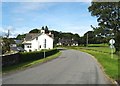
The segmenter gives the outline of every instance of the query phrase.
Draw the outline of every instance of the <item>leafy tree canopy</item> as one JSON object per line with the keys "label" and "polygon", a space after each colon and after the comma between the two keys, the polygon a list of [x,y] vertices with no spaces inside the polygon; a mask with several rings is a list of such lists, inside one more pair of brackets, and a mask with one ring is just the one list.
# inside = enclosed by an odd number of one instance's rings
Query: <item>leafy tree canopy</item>
{"label": "leafy tree canopy", "polygon": [[34,29],[29,32],[30,33],[39,33],[41,31],[38,29]]}
{"label": "leafy tree canopy", "polygon": [[9,47],[10,43],[10,40],[7,38],[2,38],[2,54],[3,54],[10,51],[10,45]]}
{"label": "leafy tree canopy", "polygon": [[16,39],[21,40],[23,40],[25,38],[26,34],[19,34],[16,38]]}
{"label": "leafy tree canopy", "polygon": [[114,32],[114,36],[116,41],[115,45],[116,49],[116,51],[120,51],[120,41],[117,39],[120,38],[118,34],[120,33],[120,15],[119,17],[120,13],[120,2],[92,2],[90,7],[88,8],[91,13],[92,16],[96,16],[97,17],[98,25],[101,27],[99,28],[94,28],[99,30],[96,30],[100,32],[99,33],[101,32],[101,34],[104,34],[106,29],[108,29],[109,33],[110,33],[111,30],[113,34]]}
{"label": "leafy tree canopy", "polygon": [[118,2],[92,2],[92,5],[87,9],[89,9],[89,13],[90,11],[92,16],[96,16],[98,19],[97,20],[99,24],[99,26],[106,28],[112,29],[116,31],[116,29],[117,31],[120,26],[119,15],[117,14],[120,14],[120,8],[119,7],[120,3]]}

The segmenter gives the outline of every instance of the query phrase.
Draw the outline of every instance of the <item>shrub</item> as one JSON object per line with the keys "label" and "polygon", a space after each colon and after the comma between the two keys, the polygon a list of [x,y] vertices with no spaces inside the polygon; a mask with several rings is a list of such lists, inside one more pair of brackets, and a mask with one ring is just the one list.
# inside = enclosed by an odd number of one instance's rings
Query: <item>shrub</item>
{"label": "shrub", "polygon": [[[23,62],[33,61],[36,60],[44,58],[44,50],[40,51],[30,52],[22,52],[18,53],[20,54],[20,63]],[[47,57],[56,53],[60,50],[56,49],[53,49],[51,50],[45,50],[45,56]]]}

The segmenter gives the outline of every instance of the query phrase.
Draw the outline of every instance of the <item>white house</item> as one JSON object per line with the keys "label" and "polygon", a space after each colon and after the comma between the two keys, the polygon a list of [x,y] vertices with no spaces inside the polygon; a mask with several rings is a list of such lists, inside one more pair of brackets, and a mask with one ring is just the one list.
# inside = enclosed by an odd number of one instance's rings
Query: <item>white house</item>
{"label": "white house", "polygon": [[78,46],[78,42],[73,39],[60,38],[59,39],[57,45],[61,45],[72,46]]}
{"label": "white house", "polygon": [[49,33],[50,34],[47,34],[43,31],[45,30],[41,31],[41,33],[36,33],[38,34],[34,33],[31,33],[27,34],[24,40],[23,45],[24,43],[24,48],[27,52],[32,51],[38,51],[42,49],[53,49],[53,34]]}

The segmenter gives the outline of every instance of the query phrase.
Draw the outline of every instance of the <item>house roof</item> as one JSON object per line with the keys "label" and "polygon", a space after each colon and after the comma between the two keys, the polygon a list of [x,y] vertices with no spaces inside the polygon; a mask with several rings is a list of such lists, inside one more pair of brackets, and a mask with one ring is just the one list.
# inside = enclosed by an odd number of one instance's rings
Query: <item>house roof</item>
{"label": "house roof", "polygon": [[[39,36],[43,34],[41,33],[28,33],[27,35],[26,33],[25,41],[30,41]],[[52,38],[52,35],[46,34],[47,35]]]}
{"label": "house roof", "polygon": [[23,40],[14,40],[16,44],[21,44]]}
{"label": "house roof", "polygon": [[26,51],[21,47],[10,47],[11,50],[16,51]]}
{"label": "house roof", "polygon": [[26,33],[25,41],[30,41],[37,37],[41,35],[41,33],[28,33],[27,35]]}

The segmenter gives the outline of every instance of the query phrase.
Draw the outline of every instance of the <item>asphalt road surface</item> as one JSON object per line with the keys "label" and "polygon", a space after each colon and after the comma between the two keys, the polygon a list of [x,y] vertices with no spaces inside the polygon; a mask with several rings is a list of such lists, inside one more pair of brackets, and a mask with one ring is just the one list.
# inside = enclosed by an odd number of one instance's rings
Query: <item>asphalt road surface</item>
{"label": "asphalt road surface", "polygon": [[106,78],[104,74],[100,68],[98,64],[91,56],[91,55],[75,50],[62,50],[62,54],[58,58],[53,60],[46,63],[41,64],[29,69],[12,74],[3,76],[3,84],[111,84],[111,81],[110,81]]}

